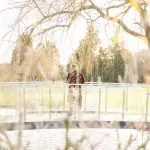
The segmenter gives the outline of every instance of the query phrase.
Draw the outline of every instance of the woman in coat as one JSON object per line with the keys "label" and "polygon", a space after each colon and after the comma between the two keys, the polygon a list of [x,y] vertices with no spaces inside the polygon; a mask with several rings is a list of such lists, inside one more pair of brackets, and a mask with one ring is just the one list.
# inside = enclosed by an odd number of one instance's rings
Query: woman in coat
{"label": "woman in coat", "polygon": [[79,71],[79,65],[75,64],[74,63],[71,67],[71,70],[69,74],[68,72],[67,81],[68,85],[69,83],[68,98],[70,110],[72,112],[74,105],[75,104],[80,111],[82,103],[82,98],[81,83],[82,85],[85,81],[83,74],[80,72]]}

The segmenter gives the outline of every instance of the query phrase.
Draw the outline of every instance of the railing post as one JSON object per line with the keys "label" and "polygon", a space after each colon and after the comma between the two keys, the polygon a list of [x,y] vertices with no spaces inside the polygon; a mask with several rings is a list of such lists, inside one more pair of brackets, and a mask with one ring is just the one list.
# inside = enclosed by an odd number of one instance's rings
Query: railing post
{"label": "railing post", "polygon": [[147,92],[146,101],[146,111],[145,118],[145,122],[147,122],[148,112],[149,99],[149,88],[147,88]]}
{"label": "railing post", "polygon": [[[73,101],[73,105],[72,109],[73,107],[72,111],[74,118],[74,120],[77,120],[76,114],[77,108],[77,102],[76,95],[74,101],[73,99],[74,103]],[[77,87],[74,88],[76,89],[75,92],[77,89]]]}
{"label": "railing post", "polygon": [[23,89],[19,86],[20,87],[17,87],[16,91],[17,89],[17,110],[19,118],[18,116],[19,120],[19,122],[17,126],[18,129],[16,130],[20,131],[18,133],[17,146],[17,150],[21,150],[22,144],[22,137],[23,123],[22,108],[22,99],[21,94],[22,96],[22,90],[20,89]]}
{"label": "railing post", "polygon": [[100,113],[101,101],[101,86],[99,86],[99,97],[98,110],[98,120],[100,120]]}
{"label": "railing post", "polygon": [[44,103],[43,98],[43,88],[42,86],[41,93],[41,107],[42,105],[41,113],[43,113],[43,101]]}
{"label": "railing post", "polygon": [[84,109],[85,113],[86,111],[86,107],[87,95],[87,85],[85,83],[85,98]]}
{"label": "railing post", "polygon": [[126,113],[128,110],[128,86],[127,84],[126,91]]}
{"label": "railing post", "polygon": [[26,100],[25,96],[26,92],[24,87],[23,90],[23,103],[24,115],[24,122],[26,122]]}
{"label": "railing post", "polygon": [[65,98],[66,88],[64,83],[64,88],[63,101],[63,111],[65,111]]}
{"label": "railing post", "polygon": [[105,97],[105,112],[107,112],[107,103],[108,99],[107,94],[108,90],[107,92],[108,88],[107,90],[107,86],[106,84],[106,88],[105,91],[106,89],[105,94],[106,94]]}
{"label": "railing post", "polygon": [[49,91],[49,121],[51,121],[51,88],[50,86],[48,93]]}
{"label": "railing post", "polygon": [[124,114],[125,102],[125,86],[123,89],[123,97],[122,110],[122,120],[124,120]]}

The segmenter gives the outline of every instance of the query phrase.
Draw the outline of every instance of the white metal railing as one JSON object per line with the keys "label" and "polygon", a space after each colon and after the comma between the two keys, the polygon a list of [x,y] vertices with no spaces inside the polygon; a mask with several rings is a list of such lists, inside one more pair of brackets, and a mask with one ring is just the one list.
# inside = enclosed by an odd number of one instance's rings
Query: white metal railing
{"label": "white metal railing", "polygon": [[[75,84],[77,85],[81,85],[82,91],[83,102],[82,103],[82,112],[86,114],[96,114],[97,117],[94,119],[101,120],[102,115],[112,114],[113,115],[114,113],[120,115],[120,120],[125,120],[127,114],[129,114],[136,105],[142,104],[142,116],[144,117],[144,121],[148,121],[149,111],[149,91],[150,85],[138,84],[113,83],[99,83],[97,82],[95,83],[88,82],[84,84]],[[55,113],[65,113],[69,112],[67,99],[68,87],[69,85],[63,82],[51,82],[45,81],[43,82],[22,82],[0,83],[0,96],[1,94],[0,100],[4,104],[0,103],[0,108],[7,106],[16,108],[18,110],[15,112],[22,112],[24,117],[24,121],[26,121],[28,115],[32,112],[44,113],[47,112],[49,116],[49,120],[52,120],[52,115]],[[120,98],[118,100],[119,106],[112,107],[113,103],[117,103],[116,96],[117,98],[119,94]],[[138,106],[133,112],[138,115],[139,110]],[[137,101],[132,99],[132,91],[134,96],[137,96]],[[139,96],[138,95],[141,91],[142,95],[142,99],[138,100]],[[59,107],[60,108],[56,108],[53,103],[58,103]],[[35,104],[38,108],[33,108]],[[135,105],[131,104],[132,100]],[[11,101],[10,105],[7,104]],[[6,103],[5,105],[5,101],[9,101]],[[130,105],[134,105],[131,107],[130,109]],[[33,104],[30,103],[33,102]]]}

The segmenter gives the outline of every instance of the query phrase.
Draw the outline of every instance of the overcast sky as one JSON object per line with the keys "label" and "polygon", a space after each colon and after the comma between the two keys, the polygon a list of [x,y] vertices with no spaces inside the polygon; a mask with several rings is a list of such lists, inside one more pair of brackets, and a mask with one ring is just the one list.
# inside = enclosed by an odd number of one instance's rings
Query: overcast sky
{"label": "overcast sky", "polygon": [[[75,50],[79,45],[79,41],[84,37],[87,30],[87,25],[85,21],[81,18],[80,17],[72,27],[68,33],[63,35],[59,32],[53,37],[51,38],[58,48],[59,48],[60,51],[61,63],[66,65],[68,58],[74,49]],[[132,36],[124,32],[120,35],[120,38],[125,40],[125,47],[132,51],[135,51],[141,48],[146,48],[146,46],[143,42]],[[97,23],[96,25],[96,29],[98,29],[100,41],[101,41],[102,45],[106,47],[109,43],[108,34],[110,38],[112,36],[114,31],[112,27],[110,26],[111,27],[106,29],[108,30],[104,30],[105,22],[102,18],[101,20],[98,25]],[[0,43],[0,63],[5,62],[10,62],[11,57],[12,53],[12,48],[10,44],[12,44],[11,42],[13,42],[13,37],[10,42],[1,40]],[[8,27],[14,18],[16,12],[14,11],[10,13],[5,13],[2,15],[0,15],[0,40],[4,33],[8,28]],[[0,0],[0,8],[1,10],[8,7],[7,0]],[[131,22],[131,20],[135,18],[135,15],[133,11],[132,13],[127,16],[126,17],[124,21],[127,22]],[[106,33],[107,31],[107,35]]]}

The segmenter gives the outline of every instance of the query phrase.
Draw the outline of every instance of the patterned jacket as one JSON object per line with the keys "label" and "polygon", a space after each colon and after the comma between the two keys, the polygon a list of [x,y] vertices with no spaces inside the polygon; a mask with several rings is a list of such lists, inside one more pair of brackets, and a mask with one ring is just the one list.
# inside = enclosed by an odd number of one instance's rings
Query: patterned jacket
{"label": "patterned jacket", "polygon": [[[83,84],[85,81],[84,77],[82,73],[77,73],[77,71],[75,71],[73,72],[68,74],[67,78],[67,82],[70,84]],[[79,85],[69,85],[69,88],[73,87],[77,87],[81,88],[81,86]]]}

